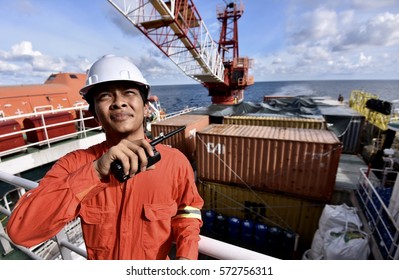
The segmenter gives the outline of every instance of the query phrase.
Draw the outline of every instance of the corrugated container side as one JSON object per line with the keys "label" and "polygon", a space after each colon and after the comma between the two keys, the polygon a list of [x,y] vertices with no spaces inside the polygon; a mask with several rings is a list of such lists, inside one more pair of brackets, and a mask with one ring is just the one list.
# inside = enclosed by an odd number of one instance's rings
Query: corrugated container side
{"label": "corrugated container side", "polygon": [[264,126],[283,127],[292,128],[315,129],[326,129],[326,121],[322,118],[305,118],[293,117],[271,116],[227,116],[223,118],[223,123],[226,124],[247,125]]}
{"label": "corrugated container side", "polygon": [[343,135],[338,138],[343,142],[343,153],[356,154],[360,152],[361,136],[365,118],[363,116],[357,117],[353,116],[351,121],[347,129]]}
{"label": "corrugated container side", "polygon": [[367,135],[364,135],[365,116],[364,116],[353,109],[345,106],[319,106],[320,113],[322,114],[325,119],[327,123],[332,124],[329,126],[329,130],[333,131],[339,138],[343,144],[343,153],[356,154],[360,152],[361,138],[366,137],[367,139]]}
{"label": "corrugated container side", "polygon": [[209,116],[205,115],[192,115],[187,114],[174,117],[155,123],[151,124],[151,131],[153,138],[158,137],[161,133],[166,134],[183,126],[186,126],[185,130],[169,138],[164,140],[162,143],[173,147],[178,149],[185,154],[190,161],[194,161],[196,158],[196,133],[200,130],[209,125]]}
{"label": "corrugated container side", "polygon": [[221,213],[227,216],[235,216],[241,219],[249,219],[258,221],[266,224],[270,226],[278,226],[284,229],[289,229],[300,235],[299,240],[299,248],[303,250],[310,248],[314,234],[318,227],[318,223],[325,204],[324,203],[293,197],[261,191],[256,191],[252,189],[210,182],[202,181],[198,183],[198,189],[200,194],[205,201],[203,210],[213,210],[218,213]]}
{"label": "corrugated container side", "polygon": [[335,179],[342,147],[340,142],[333,132],[321,130],[235,125],[211,125],[197,133],[197,177],[202,180],[237,185],[247,185],[257,190],[269,191],[281,193],[327,202],[331,199],[335,184]]}

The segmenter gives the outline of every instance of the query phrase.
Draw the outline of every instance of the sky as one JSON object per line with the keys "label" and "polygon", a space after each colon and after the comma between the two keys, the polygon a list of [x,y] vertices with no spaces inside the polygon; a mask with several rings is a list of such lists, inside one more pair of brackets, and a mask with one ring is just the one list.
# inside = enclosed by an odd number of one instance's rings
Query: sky
{"label": "sky", "polygon": [[[398,79],[399,61],[399,0],[242,0],[245,10],[238,22],[240,56],[245,56],[253,59],[254,63],[250,72],[256,81],[323,80],[378,79]],[[112,54],[130,57],[151,85],[192,84],[198,83],[188,77],[129,22],[106,0],[0,0],[0,85],[6,85],[43,83],[51,73],[64,72],[72,72],[85,73],[92,63],[105,54]],[[226,0],[193,0],[213,39],[218,42],[220,30],[220,24],[216,17],[216,5],[223,5]]]}

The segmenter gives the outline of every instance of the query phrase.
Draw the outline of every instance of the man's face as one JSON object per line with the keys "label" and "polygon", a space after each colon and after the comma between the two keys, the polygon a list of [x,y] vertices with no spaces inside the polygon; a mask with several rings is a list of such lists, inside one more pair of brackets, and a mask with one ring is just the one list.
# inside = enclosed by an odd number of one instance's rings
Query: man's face
{"label": "man's face", "polygon": [[144,103],[139,90],[133,83],[114,82],[103,85],[96,92],[94,98],[95,110],[97,118],[107,135],[118,135],[124,137],[136,134],[142,136],[143,129],[144,107]]}

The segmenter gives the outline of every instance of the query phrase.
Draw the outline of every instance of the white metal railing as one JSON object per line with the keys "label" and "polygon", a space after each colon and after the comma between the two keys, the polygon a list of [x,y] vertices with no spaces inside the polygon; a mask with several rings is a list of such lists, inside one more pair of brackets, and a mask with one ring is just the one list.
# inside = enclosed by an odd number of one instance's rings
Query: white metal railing
{"label": "white metal railing", "polygon": [[399,260],[399,227],[392,214],[388,208],[393,190],[392,183],[389,178],[392,177],[398,176],[398,172],[386,170],[382,170],[362,168],[356,192],[356,196],[366,220],[369,228],[372,235],[375,252],[379,253],[379,258],[384,259],[388,259]]}
{"label": "white metal railing", "polygon": [[161,120],[166,119],[167,119],[184,114],[186,114],[186,113],[194,111],[198,109],[198,107],[190,107],[183,109],[179,111],[177,111],[167,114],[162,118],[161,119]]}
{"label": "white metal railing", "polygon": [[[87,133],[91,131],[100,131],[101,126],[97,125],[86,127],[86,121],[90,121],[95,118],[92,116],[85,116],[84,111],[88,110],[88,105],[80,105],[82,106],[43,111],[38,111],[34,113],[24,114],[16,116],[0,117],[0,122],[10,120],[15,120],[21,124],[23,119],[35,117],[40,117],[41,121],[41,125],[36,127],[27,129],[22,127],[22,129],[11,132],[0,134],[0,141],[7,141],[7,137],[18,137],[23,138],[24,144],[5,150],[0,150],[0,162],[2,157],[24,151],[31,147],[34,147],[46,145],[50,148],[53,144],[58,142],[58,141],[76,137],[79,138],[83,138],[87,137]],[[71,112],[73,119],[50,124],[46,122],[46,117],[60,112]],[[67,133],[57,136],[49,137],[49,131],[60,126],[72,125],[73,123],[75,127],[75,131],[71,133]],[[196,110],[198,107],[190,107],[168,114],[160,116],[156,120],[158,121],[171,118],[183,114]],[[28,133],[36,133],[38,134],[43,133],[44,139],[37,141],[29,142],[27,137]]]}
{"label": "white metal railing", "polygon": [[[1,151],[0,152],[0,159],[4,156],[26,150],[30,147],[46,145],[50,148],[53,143],[66,139],[76,137],[81,138],[86,137],[89,131],[99,130],[102,126],[96,125],[87,128],[85,122],[93,119],[93,116],[85,117],[83,112],[88,109],[88,105],[84,106],[78,106],[67,108],[43,111],[38,111],[34,113],[25,114],[0,118],[0,125],[2,121],[14,120],[17,121],[22,128],[12,132],[0,134],[0,141],[8,141],[7,138],[12,137],[17,137],[22,138],[24,144]],[[65,120],[55,123],[51,123],[46,122],[47,117],[62,112],[71,112],[72,119]],[[72,132],[72,126],[74,126],[74,132],[66,133],[51,137],[49,135],[49,131],[60,126],[70,126]],[[24,119],[32,118],[33,117],[40,117],[41,122],[40,125],[32,128],[23,128],[21,124]],[[44,135],[44,137],[33,142],[29,142],[28,133],[35,133],[38,135]]]}
{"label": "white metal railing", "polygon": [[[49,253],[45,254],[41,253],[40,255],[34,252],[44,251],[48,252],[54,249],[56,243],[57,246],[59,258],[60,259],[68,260],[77,258],[72,256],[72,252],[83,258],[87,258],[87,254],[85,250],[81,248],[82,244],[81,233],[80,220],[79,218],[66,225],[64,229],[59,232],[54,238],[32,248],[27,248],[14,244],[6,234],[2,224],[0,222],[0,244],[6,253],[9,252],[12,244],[33,259],[46,259],[42,256],[53,256],[49,258],[54,260],[54,255]],[[231,260],[271,260],[276,258],[246,249],[210,238],[204,236],[200,236],[201,238],[199,245],[199,253],[216,259]],[[36,187],[38,183],[0,171],[0,180],[18,187],[21,188],[32,189]],[[2,206],[0,206],[0,213],[10,217],[12,211],[9,211]],[[74,239],[74,243],[70,241]]]}

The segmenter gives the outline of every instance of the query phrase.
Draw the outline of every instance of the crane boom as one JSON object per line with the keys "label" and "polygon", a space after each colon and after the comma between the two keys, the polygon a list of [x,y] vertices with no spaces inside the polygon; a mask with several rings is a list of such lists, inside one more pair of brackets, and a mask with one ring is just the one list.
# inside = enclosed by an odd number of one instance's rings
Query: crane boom
{"label": "crane boom", "polygon": [[217,9],[217,17],[222,24],[219,44],[215,43],[197,10],[192,0],[106,0],[111,4],[127,19],[135,26],[184,72],[188,76],[201,83],[207,88],[214,104],[223,104],[232,105],[242,102],[244,98],[244,89],[254,83],[253,78],[247,73],[252,64],[252,60],[246,57],[238,57],[238,27],[237,22],[243,13],[244,8],[240,0],[232,0],[223,7]]}
{"label": "crane boom", "polygon": [[188,76],[202,83],[212,82],[219,83],[224,81],[224,69],[223,62],[217,50],[217,45],[213,40],[198,12],[191,0],[173,0],[169,1],[155,0],[108,0],[117,10],[133,24],[147,37],[168,57]]}

